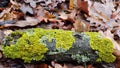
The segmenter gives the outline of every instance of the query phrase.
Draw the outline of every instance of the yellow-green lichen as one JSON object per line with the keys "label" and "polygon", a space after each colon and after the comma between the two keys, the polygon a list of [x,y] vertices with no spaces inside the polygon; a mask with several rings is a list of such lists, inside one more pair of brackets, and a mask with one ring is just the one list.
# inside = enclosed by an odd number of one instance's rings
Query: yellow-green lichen
{"label": "yellow-green lichen", "polygon": [[39,42],[39,37],[34,34],[33,35],[29,35],[26,33],[24,33],[21,38],[18,39],[16,43],[17,44],[12,44],[9,46],[3,47],[3,55],[4,53],[6,57],[14,59],[16,58],[20,58],[24,60],[25,62],[29,62],[29,63],[33,60],[37,61],[41,60],[44,56],[44,55],[47,51],[48,50],[45,46],[45,45]]}
{"label": "yellow-green lichen", "polygon": [[[73,35],[73,32],[72,31],[58,30],[51,30],[53,29],[49,30],[46,30],[38,28],[36,29],[34,29],[37,35],[40,35],[38,36],[42,39],[39,40],[43,40],[44,39],[49,41],[50,43],[52,39],[55,39],[56,43],[56,49],[62,48],[63,49],[67,50],[71,48],[73,43],[74,43],[75,39]],[[39,30],[39,31],[38,32],[38,30]]]}
{"label": "yellow-green lichen", "polygon": [[85,32],[85,34],[87,34],[90,38],[90,46],[93,50],[97,50],[98,51],[99,59],[98,57],[97,61],[112,62],[115,61],[116,58],[115,57],[112,53],[113,53],[113,44],[110,39],[106,38],[103,38],[99,33],[95,32]]}
{"label": "yellow-green lichen", "polygon": [[[3,48],[3,53],[7,58],[11,58],[14,59],[19,58],[25,61],[25,62],[29,62],[29,63],[33,60],[38,61],[43,59],[44,57],[44,55],[48,50],[47,46],[50,46],[40,41],[44,41],[48,40],[50,43],[53,38],[56,42],[56,49],[63,48],[61,49],[67,50],[71,48],[73,43],[74,43],[75,39],[74,38],[73,33],[72,31],[56,30],[47,30],[39,28],[34,28],[36,29],[30,29],[23,31],[23,32],[21,31],[15,31],[10,35],[7,37],[11,37],[12,38],[11,41],[13,41],[13,43],[9,43],[9,46],[6,45],[8,44],[2,44],[4,45]],[[14,38],[14,36],[12,36],[12,34],[16,35],[17,33],[17,36],[19,32],[21,36],[18,38]],[[9,40],[7,40],[3,42],[8,42]],[[21,35],[21,32],[23,33]],[[15,40],[17,42],[14,42]]]}

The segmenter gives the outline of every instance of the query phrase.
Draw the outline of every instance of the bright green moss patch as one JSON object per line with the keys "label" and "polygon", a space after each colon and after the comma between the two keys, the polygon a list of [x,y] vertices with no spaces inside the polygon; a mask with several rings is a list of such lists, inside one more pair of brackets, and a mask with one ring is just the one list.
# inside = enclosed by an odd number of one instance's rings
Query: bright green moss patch
{"label": "bright green moss patch", "polygon": [[98,57],[97,61],[112,62],[115,61],[116,58],[115,57],[112,53],[113,53],[113,43],[111,42],[112,41],[107,38],[103,38],[99,33],[95,32],[85,32],[85,34],[87,34],[90,38],[90,46],[93,50],[97,50],[98,51],[99,59]]}

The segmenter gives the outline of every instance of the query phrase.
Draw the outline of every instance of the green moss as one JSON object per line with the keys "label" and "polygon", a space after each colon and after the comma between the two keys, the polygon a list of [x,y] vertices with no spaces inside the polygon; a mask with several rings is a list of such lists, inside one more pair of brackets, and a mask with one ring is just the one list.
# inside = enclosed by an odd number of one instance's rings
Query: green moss
{"label": "green moss", "polygon": [[[60,50],[61,47],[63,50],[67,50],[71,48],[73,43],[74,43],[75,40],[71,31],[57,30],[45,30],[40,28],[36,28],[34,29],[30,29],[23,31],[14,31],[11,35],[7,36],[11,38],[9,38],[10,40],[11,41],[7,40],[6,40],[3,42],[17,41],[13,43],[9,43],[9,47],[8,45],[7,47],[8,43],[7,45],[6,43],[2,45],[5,45],[7,46],[4,46],[3,47],[3,53],[7,58],[11,58],[14,59],[19,58],[25,61],[25,62],[29,62],[29,63],[33,60],[38,61],[42,60],[44,57],[44,55],[48,50],[47,46],[50,46],[45,43],[43,42],[47,40],[49,41],[47,42],[51,42],[54,39],[56,42],[56,49],[59,50]],[[21,36],[17,37],[19,33],[19,35]],[[8,39],[7,37],[6,39]]]}
{"label": "green moss", "polygon": [[114,57],[116,56],[112,55],[113,51],[113,44],[110,39],[106,38],[103,38],[99,33],[95,32],[85,32],[85,34],[87,34],[90,38],[90,47],[94,50],[98,51],[99,58],[96,60],[99,61],[110,62],[114,62],[116,58]]}

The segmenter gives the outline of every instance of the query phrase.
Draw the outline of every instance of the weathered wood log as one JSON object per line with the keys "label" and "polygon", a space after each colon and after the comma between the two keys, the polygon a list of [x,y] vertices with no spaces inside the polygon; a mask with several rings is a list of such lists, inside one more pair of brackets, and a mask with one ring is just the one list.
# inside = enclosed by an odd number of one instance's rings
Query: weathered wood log
{"label": "weathered wood log", "polygon": [[113,53],[114,49],[112,42],[107,38],[102,37],[99,33],[95,32],[90,32],[76,33],[71,31],[59,30],[47,30],[39,28],[34,28],[36,29],[30,29],[23,31],[15,31],[5,38],[2,45],[3,46],[2,51],[3,49],[3,53],[6,58],[10,58],[14,59],[18,58],[24,60],[24,61],[29,63],[33,61],[38,61],[43,62],[48,61],[65,62],[74,62],[83,63],[90,62],[88,63],[97,62],[108,62],[106,63],[114,62],[116,58],[112,53]]}

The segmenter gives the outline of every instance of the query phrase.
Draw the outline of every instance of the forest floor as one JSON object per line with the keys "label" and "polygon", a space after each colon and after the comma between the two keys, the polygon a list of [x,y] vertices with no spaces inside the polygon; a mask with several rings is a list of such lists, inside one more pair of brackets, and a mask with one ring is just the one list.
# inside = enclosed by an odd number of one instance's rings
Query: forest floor
{"label": "forest floor", "polygon": [[[101,63],[87,64],[87,68],[120,68],[120,0],[1,0],[0,3],[0,44],[2,44],[2,42],[5,36],[7,36],[12,32],[16,30],[22,30],[32,28],[36,28],[53,29],[58,29],[69,30],[77,32],[88,32],[86,31],[93,32],[97,32],[101,33],[104,37],[109,38],[113,43],[116,50],[115,55],[117,55],[117,58],[115,62],[111,63]],[[18,60],[16,60],[6,59],[2,53],[2,46],[0,46],[0,68],[84,68],[84,65],[82,64],[78,65],[80,64],[62,63],[57,63],[53,62],[49,63],[38,63],[30,64],[24,63]]]}

